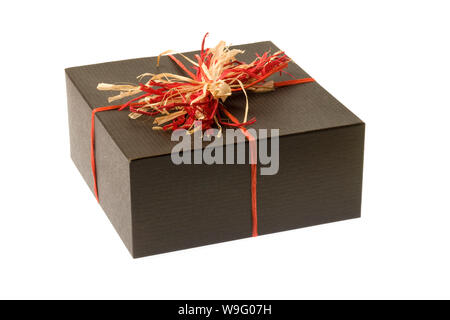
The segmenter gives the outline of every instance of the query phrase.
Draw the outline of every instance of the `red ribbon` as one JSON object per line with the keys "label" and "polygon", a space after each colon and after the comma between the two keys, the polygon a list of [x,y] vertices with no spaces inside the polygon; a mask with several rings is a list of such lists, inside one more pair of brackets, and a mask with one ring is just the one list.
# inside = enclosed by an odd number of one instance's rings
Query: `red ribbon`
{"label": "red ribbon", "polygon": [[[233,116],[222,104],[218,104],[220,109],[233,123],[235,127],[239,127],[241,131],[249,142],[251,162],[251,187],[252,209],[252,236],[254,237],[258,236],[257,198],[257,158],[256,140],[254,136],[250,134],[248,130],[243,126],[250,123],[240,123],[238,119]],[[99,203],[98,187],[97,183],[95,153],[95,113],[105,111],[123,109],[124,105],[113,105],[115,106],[100,107],[92,110],[91,123],[91,162],[94,185],[94,193],[97,200]],[[275,82],[275,87],[279,87],[293,85],[303,83],[314,82],[315,80],[311,78],[305,78],[303,79],[297,79],[279,82]],[[223,124],[228,124],[226,123],[220,122]]]}
{"label": "red ribbon", "polygon": [[91,156],[91,164],[93,177],[94,187],[94,193],[96,198],[99,203],[99,199],[97,183],[96,171],[95,150],[95,114],[102,111],[113,110],[121,108],[121,106],[109,106],[107,107],[102,107],[96,108],[92,110],[91,119],[91,146],[90,150]]}
{"label": "red ribbon", "polygon": [[[251,167],[251,186],[252,208],[252,236],[254,237],[258,236],[257,213],[257,196],[256,192],[257,178],[257,155],[256,140],[254,136],[250,134],[248,130],[230,113],[220,104],[220,109],[227,115],[234,124],[238,125],[241,131],[245,136],[249,142],[250,147]],[[102,107],[96,108],[92,110],[91,119],[91,163],[94,186],[94,193],[97,200],[99,202],[98,188],[96,171],[95,148],[95,114],[98,112],[121,109],[123,105],[116,105],[114,106]]]}
{"label": "red ribbon", "polygon": [[[239,128],[249,142],[250,149],[251,167],[252,228],[252,237],[258,236],[257,197],[257,156],[256,139],[244,126],[252,124],[257,120],[251,119],[244,123],[239,122],[217,99],[210,99],[206,102],[196,103],[196,107],[205,104],[211,104],[212,110],[210,117],[205,119],[207,124],[206,128],[209,127],[218,108],[228,117],[231,122],[225,122],[220,118],[220,114],[217,113],[220,124],[227,126]],[[150,115],[156,115],[158,111],[152,112],[140,111],[139,108],[143,105],[138,100],[156,93],[160,93],[159,91],[152,88],[150,83],[148,87],[141,85],[141,89],[145,94],[133,99],[122,105],[95,108],[92,111],[91,126],[91,162],[94,185],[94,191],[97,201],[99,202],[98,188],[97,184],[95,154],[95,113],[110,110],[122,110],[129,107],[130,111]],[[172,55],[168,55],[173,61],[193,79],[202,80],[202,64],[209,59],[204,49],[205,36],[202,43],[201,57],[196,55],[198,62],[197,74],[194,74],[190,71],[176,58]],[[289,60],[280,60],[280,64],[267,71],[264,75],[259,77],[251,83],[245,85],[244,89],[251,87],[263,81],[276,72],[280,72],[287,67]],[[274,87],[280,87],[311,82],[315,81],[311,78],[305,78],[278,82],[274,82]],[[174,123],[164,126],[164,130],[175,129]],[[166,110],[176,106],[169,105],[165,105]],[[233,88],[232,91],[241,91],[243,88]],[[189,126],[193,123],[186,121],[185,125]],[[267,53],[262,56],[267,58]],[[185,101],[186,106],[191,106]]]}
{"label": "red ribbon", "polygon": [[[246,128],[241,125],[240,128],[241,131],[245,136],[249,142],[250,149],[251,169],[251,186],[252,208],[252,236],[254,237],[258,236],[257,205],[257,154],[256,141],[254,136],[250,134],[250,133]],[[239,121],[229,112],[221,105],[220,107],[223,112],[230,118],[230,120],[236,124],[239,124]]]}

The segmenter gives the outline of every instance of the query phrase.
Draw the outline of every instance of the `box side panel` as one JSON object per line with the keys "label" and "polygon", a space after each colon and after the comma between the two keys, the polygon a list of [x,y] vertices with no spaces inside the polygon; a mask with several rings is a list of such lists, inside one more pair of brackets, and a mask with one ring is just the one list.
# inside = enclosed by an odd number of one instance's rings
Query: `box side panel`
{"label": "box side panel", "polygon": [[[135,257],[143,256],[243,238],[251,236],[251,213],[250,165],[173,165],[169,156],[131,161],[131,187]],[[280,169],[277,175],[269,176],[258,176],[258,221],[260,234],[264,234],[352,218],[360,217],[364,131],[364,124],[289,136],[280,137]]]}
{"label": "box side panel", "polygon": [[247,237],[251,235],[251,216],[250,169],[248,164],[238,165],[174,165],[171,161],[170,156],[163,156],[132,161],[131,166],[133,225],[133,231],[135,251],[135,258],[143,256],[188,248]]}
{"label": "box side panel", "polygon": [[280,138],[280,166],[278,174],[271,176],[259,176],[258,192],[259,216],[259,229],[261,234],[265,234],[348,219],[361,217],[361,202],[365,124],[361,124],[284,137]]}
{"label": "box side panel", "polygon": [[[101,122],[97,120],[95,128],[96,162],[98,188],[100,204],[114,227],[130,252],[132,253],[132,239],[131,216],[130,191],[129,162],[122,153],[107,132]],[[68,101],[68,108],[71,157],[82,176],[93,192],[93,179],[90,156],[91,111],[85,100],[69,77],[66,74],[66,81]]]}

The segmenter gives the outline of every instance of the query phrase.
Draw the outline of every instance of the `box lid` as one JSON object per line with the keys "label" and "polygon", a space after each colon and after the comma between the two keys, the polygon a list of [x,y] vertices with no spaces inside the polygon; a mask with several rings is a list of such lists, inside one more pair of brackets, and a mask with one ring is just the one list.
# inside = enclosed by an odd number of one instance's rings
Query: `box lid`
{"label": "box lid", "polygon": [[[280,128],[280,136],[296,134],[363,123],[363,122],[317,83],[315,82],[277,88],[274,92],[262,93],[248,93],[249,105],[249,118],[255,117],[257,122],[250,127],[256,129]],[[184,75],[183,71],[168,57],[161,57],[160,67],[156,67],[156,57],[111,62],[70,68],[66,69],[67,75],[92,109],[109,105],[107,99],[113,93],[96,90],[97,83],[137,83],[137,76],[146,72],[155,73],[167,72]],[[114,110],[97,113],[97,117],[126,157],[130,160],[169,154],[176,143],[170,140],[170,132],[156,131],[152,129],[153,118],[142,117],[137,120],[129,119],[127,110],[119,111]],[[254,59],[256,53],[261,54],[266,51],[275,52],[279,50],[271,41],[234,46],[246,51],[239,56],[240,60],[249,62]],[[229,111],[239,119],[243,118],[245,106],[245,99],[242,93],[236,93],[226,100],[225,104]],[[291,60],[286,71],[296,78],[305,78],[311,76]],[[286,74],[281,75],[277,74],[269,78],[277,81],[290,80],[290,76]],[[197,51],[184,54],[192,58]],[[129,97],[113,103],[118,104],[125,102]]]}

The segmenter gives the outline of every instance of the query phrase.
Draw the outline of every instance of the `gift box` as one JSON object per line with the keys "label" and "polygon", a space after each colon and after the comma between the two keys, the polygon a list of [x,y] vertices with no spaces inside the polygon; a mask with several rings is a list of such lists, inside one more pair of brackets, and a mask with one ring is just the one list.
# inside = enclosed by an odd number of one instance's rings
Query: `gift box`
{"label": "gift box", "polygon": [[[236,151],[231,158],[236,162],[227,164],[209,164],[203,159],[200,164],[173,163],[174,148],[180,141],[172,141],[170,132],[152,130],[153,119],[145,116],[135,120],[128,118],[129,111],[112,110],[95,114],[95,182],[91,156],[92,112],[95,108],[108,105],[109,93],[97,90],[98,83],[136,83],[136,76],[145,72],[183,74],[182,68],[167,57],[162,57],[158,66],[155,57],[103,63],[66,69],[71,158],[93,193],[97,188],[99,203],[133,257],[140,257],[226,241],[249,237],[255,228],[257,207],[257,230],[260,235],[360,217],[365,124],[316,82],[278,88],[273,92],[257,93],[248,92],[249,113],[257,120],[248,127],[258,132],[268,128],[268,134],[256,137],[258,148],[263,148],[263,142],[279,155],[274,174],[262,175],[260,171],[266,165],[258,164],[257,183],[252,183],[255,173],[251,170],[249,142],[236,139],[229,140],[224,130],[222,140],[212,147],[216,153],[221,150],[225,159],[230,145],[238,148],[244,145],[246,163],[238,163]],[[235,46],[246,51],[240,58],[246,61],[254,60],[256,53],[279,50],[271,41]],[[228,110],[239,119],[244,117],[245,95],[239,92],[228,98],[225,103]],[[291,61],[285,73],[270,77],[279,80],[310,77],[307,73]],[[197,145],[193,134],[188,152],[191,159],[212,146],[203,140]],[[184,54],[193,59],[196,51]],[[270,129],[279,129],[277,135]],[[272,144],[277,138],[278,146]]]}

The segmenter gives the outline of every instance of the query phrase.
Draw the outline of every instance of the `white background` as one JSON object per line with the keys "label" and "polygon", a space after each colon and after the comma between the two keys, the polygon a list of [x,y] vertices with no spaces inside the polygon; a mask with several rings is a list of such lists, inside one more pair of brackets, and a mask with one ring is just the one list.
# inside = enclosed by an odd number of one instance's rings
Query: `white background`
{"label": "white background", "polygon": [[[0,23],[1,138],[0,267],[0,298],[236,298],[450,298],[450,212],[449,208],[450,164],[449,138],[450,12],[448,1],[276,1],[110,1],[9,1],[2,4]],[[342,222],[133,260],[130,256],[70,159],[64,71],[66,67],[154,55],[168,49],[183,51],[198,49],[205,31],[210,31],[209,46],[222,39],[235,44],[272,40],[335,96],[367,123],[362,219]]]}

